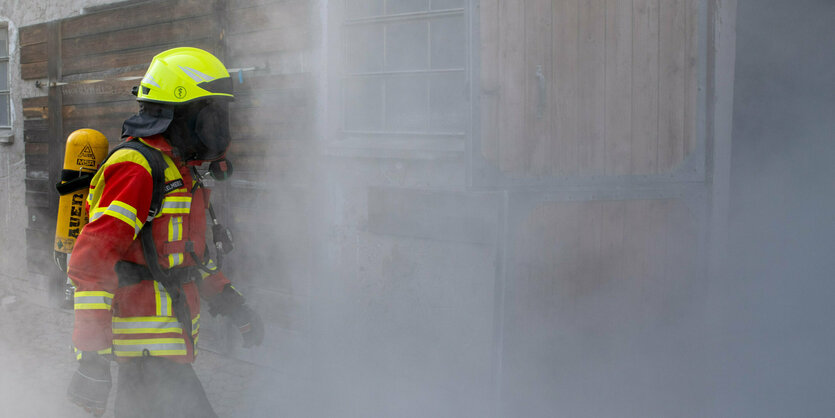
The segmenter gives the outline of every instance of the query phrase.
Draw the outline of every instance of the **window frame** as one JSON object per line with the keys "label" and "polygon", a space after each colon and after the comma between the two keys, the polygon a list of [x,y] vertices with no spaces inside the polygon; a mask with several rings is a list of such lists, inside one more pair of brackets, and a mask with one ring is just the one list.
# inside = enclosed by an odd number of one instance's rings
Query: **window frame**
{"label": "window frame", "polygon": [[0,32],[5,32],[6,51],[5,55],[0,55],[0,63],[5,63],[6,67],[6,90],[0,90],[0,101],[5,96],[8,125],[4,125],[0,124],[0,131],[13,129],[14,122],[11,104],[11,47],[9,26],[8,22],[0,22]]}

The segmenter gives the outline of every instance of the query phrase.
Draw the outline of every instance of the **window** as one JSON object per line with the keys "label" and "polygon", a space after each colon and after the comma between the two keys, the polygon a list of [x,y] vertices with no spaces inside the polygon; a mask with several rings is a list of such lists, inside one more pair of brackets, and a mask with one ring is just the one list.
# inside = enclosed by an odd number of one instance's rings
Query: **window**
{"label": "window", "polygon": [[9,47],[8,26],[2,25],[0,28],[0,130],[11,129],[10,83],[9,78]]}
{"label": "window", "polygon": [[339,22],[341,58],[338,79],[342,98],[336,103],[341,120],[337,123],[340,137],[349,140],[364,140],[381,145],[398,138],[413,144],[423,141],[444,142],[462,140],[466,132],[468,119],[467,40],[466,0],[343,0],[343,11]]}

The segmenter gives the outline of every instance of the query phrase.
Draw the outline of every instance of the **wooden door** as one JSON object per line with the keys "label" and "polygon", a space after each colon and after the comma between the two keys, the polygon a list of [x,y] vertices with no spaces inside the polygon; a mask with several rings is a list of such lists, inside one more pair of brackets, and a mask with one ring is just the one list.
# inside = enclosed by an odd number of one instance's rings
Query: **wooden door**
{"label": "wooden door", "polygon": [[[708,159],[700,132],[702,40],[705,25],[701,0],[481,0],[479,4],[478,80],[472,153],[472,186],[508,191],[505,274],[498,284],[503,294],[497,307],[496,391],[502,416],[666,416],[678,414],[677,405],[697,405],[700,356],[695,330],[703,300],[705,225],[709,181],[704,175]],[[662,392],[669,402],[653,396]]]}

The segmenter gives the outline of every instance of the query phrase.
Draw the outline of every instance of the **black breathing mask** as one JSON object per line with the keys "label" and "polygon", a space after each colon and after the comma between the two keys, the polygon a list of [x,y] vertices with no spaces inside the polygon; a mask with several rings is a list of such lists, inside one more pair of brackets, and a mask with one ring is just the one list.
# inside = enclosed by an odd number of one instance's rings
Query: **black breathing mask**
{"label": "black breathing mask", "polygon": [[223,158],[230,144],[229,118],[228,105],[226,101],[209,99],[201,100],[173,107],[173,118],[164,133],[165,136],[184,161],[215,161]]}

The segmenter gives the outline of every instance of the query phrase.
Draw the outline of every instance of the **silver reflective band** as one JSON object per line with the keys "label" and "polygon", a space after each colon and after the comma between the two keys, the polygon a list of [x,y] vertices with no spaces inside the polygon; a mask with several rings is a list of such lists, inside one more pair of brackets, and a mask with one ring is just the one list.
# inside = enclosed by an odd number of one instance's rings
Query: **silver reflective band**
{"label": "silver reflective band", "polygon": [[191,202],[185,201],[164,201],[161,208],[162,210],[169,209],[190,209]]}
{"label": "silver reflective band", "polygon": [[75,303],[85,304],[102,303],[109,305],[112,303],[112,297],[94,296],[80,296],[76,295],[74,298]]}
{"label": "silver reflective band", "polygon": [[106,208],[99,208],[91,215],[90,220],[91,222],[100,218],[101,216],[110,212],[117,215],[120,215],[125,218],[123,219],[118,216],[113,216],[132,225],[135,230],[135,234],[138,234],[141,229],[141,224],[139,223],[135,214],[129,210],[115,204],[112,204]]}
{"label": "silver reflective band", "polygon": [[215,78],[205,74],[195,69],[182,66],[178,67],[190,77],[192,78],[195,83],[199,83],[205,81],[211,81],[215,79]]}
{"label": "silver reflective band", "polygon": [[170,332],[182,332],[179,322],[153,321],[141,321],[143,322],[133,321],[126,322],[118,321],[114,321],[111,327],[115,330],[143,330],[152,332],[155,330]]}
{"label": "silver reflective band", "polygon": [[159,312],[160,316],[169,316],[172,314],[169,310],[169,296],[163,285],[159,282],[155,282],[157,289],[156,293],[160,296],[158,301],[159,305]]}
{"label": "silver reflective band", "polygon": [[171,219],[172,227],[172,237],[171,241],[178,241],[182,239],[181,234],[182,236],[182,221],[183,223],[182,217],[175,217]]}
{"label": "silver reflective band", "polygon": [[118,355],[121,353],[141,353],[147,349],[152,354],[176,354],[181,352],[185,355],[186,347],[184,340],[179,343],[172,342],[170,343],[146,343],[139,341],[134,344],[130,343],[135,340],[114,340],[114,352]]}
{"label": "silver reflective band", "polygon": [[145,75],[145,76],[142,81],[148,84],[150,84],[158,88],[161,88],[159,84],[155,81],[151,75]]}

